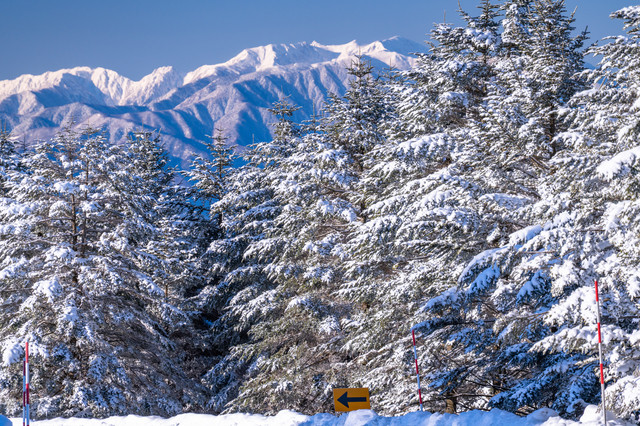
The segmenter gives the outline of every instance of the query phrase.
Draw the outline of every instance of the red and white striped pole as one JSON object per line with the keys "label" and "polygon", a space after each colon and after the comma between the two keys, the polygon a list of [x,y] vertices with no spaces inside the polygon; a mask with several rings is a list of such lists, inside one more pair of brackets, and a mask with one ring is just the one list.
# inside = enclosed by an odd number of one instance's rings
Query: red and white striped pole
{"label": "red and white striped pole", "polygon": [[413,341],[414,357],[416,370],[418,389],[419,403],[420,407],[420,411],[423,411],[423,404],[421,391],[420,378],[418,363],[417,351],[416,346],[415,330],[412,329],[412,337]]}
{"label": "red and white striped pole", "polygon": [[598,344],[599,354],[600,381],[601,385],[601,401],[604,425],[606,425],[605,391],[605,387],[603,367],[603,355],[602,348],[601,329],[600,308],[600,304],[598,286],[598,282],[596,279],[595,282],[596,302],[597,308],[596,312],[597,314]]}
{"label": "red and white striped pole", "polygon": [[25,345],[25,359],[23,365],[23,426],[30,426],[30,411],[29,413],[30,406],[29,387],[30,383],[29,370],[29,345],[28,340]]}
{"label": "red and white striped pole", "polygon": [[27,425],[26,424],[26,357],[23,361],[23,395],[22,393],[23,399],[22,403],[23,411],[22,416],[23,422],[23,426]]}

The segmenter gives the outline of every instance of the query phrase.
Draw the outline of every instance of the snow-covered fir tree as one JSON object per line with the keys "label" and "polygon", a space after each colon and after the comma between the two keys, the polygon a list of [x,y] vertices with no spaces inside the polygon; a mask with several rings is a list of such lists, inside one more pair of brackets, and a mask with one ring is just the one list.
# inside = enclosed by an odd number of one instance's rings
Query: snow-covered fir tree
{"label": "snow-covered fir tree", "polygon": [[[303,411],[329,409],[328,390],[331,384],[348,382],[338,363],[350,356],[340,349],[336,336],[342,334],[339,321],[348,319],[350,310],[335,292],[341,284],[340,255],[330,253],[349,238],[355,222],[366,219],[359,217],[366,202],[364,189],[358,187],[368,154],[385,137],[377,127],[384,121],[383,94],[378,82],[371,77],[371,66],[359,59],[349,71],[355,79],[344,97],[334,97],[327,109],[326,116],[310,127],[308,134],[300,137],[289,120],[294,109],[287,103],[279,102],[272,111],[278,119],[273,142],[256,147],[262,156],[263,180],[269,186],[280,209],[271,229],[258,243],[251,244],[245,253],[269,261],[263,268],[274,288],[263,292],[271,299],[259,322],[254,323],[249,331],[250,342],[241,351],[249,355],[254,364],[237,400],[233,404],[234,409],[275,410],[284,402]],[[276,391],[272,391],[274,380],[278,383]]]}
{"label": "snow-covered fir tree", "polygon": [[3,183],[8,179],[10,173],[19,169],[20,167],[20,156],[17,151],[15,142],[9,131],[4,128],[0,129],[0,195],[6,195],[6,190]]}
{"label": "snow-covered fir tree", "polygon": [[139,175],[134,174],[120,148],[109,145],[102,136],[91,131],[78,134],[69,129],[51,141],[42,143],[25,159],[26,173],[14,173],[7,182],[8,196],[2,200],[1,217],[2,222],[1,249],[3,367],[0,371],[2,399],[6,412],[17,413],[22,386],[19,382],[23,342],[29,341],[33,359],[32,383],[34,416],[99,416],[118,413],[172,414],[200,404],[202,395],[196,391],[198,385],[187,377],[181,369],[182,355],[167,335],[163,312],[171,311],[174,318],[184,317],[182,313],[163,303],[163,291],[144,267],[144,260],[153,255],[145,252],[145,237],[152,226],[146,214],[147,207],[138,190],[144,183]]}
{"label": "snow-covered fir tree", "polygon": [[[365,214],[368,220],[359,226],[347,246],[348,258],[345,262],[350,279],[340,293],[348,296],[350,301],[364,305],[355,322],[355,327],[345,339],[347,347],[362,354],[356,361],[369,369],[362,380],[378,394],[381,408],[390,412],[402,412],[417,401],[405,397],[415,386],[411,372],[409,340],[419,301],[449,287],[454,280],[456,266],[469,259],[482,243],[483,225],[476,207],[479,187],[464,178],[458,165],[468,138],[462,130],[475,115],[474,108],[482,99],[492,72],[489,59],[497,54],[499,40],[496,7],[486,0],[480,6],[480,16],[472,16],[460,11],[466,26],[462,27],[440,24],[431,32],[435,42],[429,54],[419,57],[416,69],[403,74],[409,83],[396,94],[398,116],[416,137],[407,140],[392,138],[384,141],[371,152],[363,182],[365,188],[373,188],[368,195],[368,204]],[[441,409],[446,396],[431,393],[428,408]]]}
{"label": "snow-covered fir tree", "polygon": [[[247,288],[254,300],[243,298],[234,301],[236,311],[253,315],[247,344],[232,349],[236,357],[241,356],[250,361],[239,396],[231,405],[230,410],[257,410],[274,413],[283,404],[307,411],[327,410],[328,406],[328,381],[333,377],[325,354],[336,349],[336,344],[326,345],[332,339],[322,329],[322,320],[331,315],[332,306],[319,291],[318,278],[313,276],[313,272],[305,273],[308,263],[310,272],[315,266],[314,262],[305,262],[309,255],[303,247],[309,228],[317,223],[317,217],[305,217],[317,204],[315,182],[306,180],[314,174],[308,155],[318,156],[316,141],[320,134],[318,128],[300,139],[296,126],[290,120],[295,108],[285,101],[280,101],[271,110],[278,119],[273,142],[256,145],[260,163],[264,165],[262,180],[271,189],[277,212],[261,240],[249,245],[245,255],[253,264],[258,259],[262,264],[261,268],[267,279],[268,286]],[[261,291],[258,298],[254,297],[257,290]],[[305,371],[302,365],[310,365]]]}
{"label": "snow-covered fir tree", "polygon": [[401,84],[395,88],[399,96],[398,113],[403,122],[405,134],[413,137],[431,133],[435,133],[456,127],[463,127],[478,100],[485,96],[487,80],[492,74],[491,58],[497,54],[500,44],[498,29],[496,6],[489,0],[484,0],[480,4],[481,14],[477,17],[471,16],[460,8],[459,12],[465,25],[460,27],[444,23],[435,25],[431,32],[430,53],[418,55],[415,67],[402,73]]}
{"label": "snow-covered fir tree", "polygon": [[[364,178],[370,165],[369,159],[373,150],[384,142],[390,115],[390,106],[381,81],[372,75],[372,67],[359,57],[348,70],[353,79],[344,97],[332,97],[319,121],[310,123],[307,134],[295,142],[295,151],[282,164],[287,173],[282,190],[278,191],[284,210],[277,221],[288,234],[287,249],[278,268],[283,315],[279,322],[291,340],[291,347],[269,362],[285,365],[289,373],[285,382],[281,382],[283,396],[296,404],[320,410],[330,409],[329,391],[331,387],[363,382],[363,371],[355,360],[366,348],[349,347],[347,336],[356,329],[357,319],[365,304],[357,297],[359,284],[348,270],[358,270],[356,253],[348,247],[359,232],[359,227],[368,221],[367,208],[376,189],[368,185]],[[299,353],[300,359],[281,359]],[[303,392],[299,389],[312,389],[311,394]],[[294,325],[304,323],[303,329]]]}
{"label": "snow-covered fir tree", "polygon": [[[192,271],[191,279],[198,283],[190,290],[197,293],[211,281],[215,281],[214,277],[210,276],[211,263],[217,261],[210,259],[208,253],[209,245],[215,240],[223,237],[222,225],[224,218],[224,209],[219,201],[223,199],[228,190],[232,169],[232,164],[235,158],[234,150],[228,144],[223,129],[217,129],[217,133],[206,144],[208,151],[208,157],[199,155],[194,158],[188,171],[182,173],[194,186],[182,190],[190,201],[186,203],[189,208],[191,221],[189,228],[185,230],[195,245],[191,257],[196,259],[196,270]],[[197,300],[200,307],[204,306]],[[199,278],[194,280],[196,274]]]}
{"label": "snow-covered fir tree", "polygon": [[548,373],[548,384],[528,393],[516,391],[526,380],[557,368],[557,360],[530,350],[549,330],[539,314],[553,304],[553,297],[545,290],[552,280],[544,271],[525,273],[520,262],[540,261],[539,248],[526,244],[543,230],[550,232],[568,222],[535,203],[543,199],[541,186],[551,167],[549,161],[557,154],[556,137],[566,126],[557,119],[558,112],[581,85],[573,75],[582,68],[580,49],[584,36],[571,35],[573,18],[566,16],[563,1],[515,2],[504,3],[505,17],[502,23],[507,37],[493,63],[495,76],[487,85],[487,96],[477,106],[478,116],[468,122],[468,133],[477,150],[467,148],[460,164],[469,180],[482,189],[477,209],[486,225],[495,229],[487,236],[484,246],[458,277],[458,285],[427,303],[423,311],[428,316],[422,328],[447,357],[445,362],[435,366],[431,386],[457,397],[456,403],[463,409],[491,404],[510,409],[527,411],[548,403],[564,413],[575,413],[576,408],[568,401],[591,397],[588,390],[568,397],[558,378]]}
{"label": "snow-covered fir tree", "polygon": [[152,278],[164,294],[156,299],[155,313],[163,320],[163,326],[168,338],[175,346],[176,352],[184,355],[181,366],[190,378],[199,378],[206,372],[211,361],[209,336],[201,331],[206,328],[207,311],[201,308],[199,293],[209,279],[202,262],[209,243],[214,238],[218,224],[206,217],[207,206],[197,200],[207,195],[196,196],[194,188],[180,181],[180,177],[174,168],[169,167],[169,157],[157,132],[140,130],[130,133],[127,143],[126,157],[133,176],[140,176],[140,183],[136,189],[148,225],[143,234],[136,236],[136,242],[141,248],[142,255],[138,257],[138,266]]}
{"label": "snow-covered fir tree", "polygon": [[[633,145],[635,124],[625,125],[626,120],[633,122],[633,104],[638,97],[633,85],[616,80],[627,76],[626,67],[635,71],[633,37],[617,39],[620,44],[626,44],[624,58],[613,44],[591,48],[592,52],[601,49],[604,58],[599,69],[582,73],[594,85],[589,90],[577,93],[570,104],[555,113],[569,116],[566,122],[556,121],[557,130],[548,149],[551,157],[546,162],[549,171],[533,182],[540,198],[525,211],[523,218],[532,225],[511,234],[507,243],[479,254],[460,277],[461,288],[453,289],[430,301],[425,307],[430,314],[439,314],[423,323],[424,327],[463,344],[458,366],[449,377],[440,374],[437,385],[444,386],[449,380],[467,377],[471,379],[492,378],[480,388],[493,406],[526,412],[539,406],[542,400],[566,415],[579,415],[586,401],[595,402],[599,399],[594,282],[600,276],[604,296],[605,327],[611,335],[605,345],[611,354],[608,378],[613,395],[609,402],[610,408],[626,416],[637,416],[637,401],[633,399],[636,374],[633,346],[637,329],[637,304],[632,265],[625,260],[630,237],[623,206],[629,206],[634,158]],[[627,20],[627,28],[634,28],[632,7],[612,15]],[[494,354],[480,357],[476,349],[488,346]],[[551,130],[553,121],[540,119],[544,129]],[[610,71],[610,81],[602,77]]]}
{"label": "snow-covered fir tree", "polygon": [[[198,190],[197,194],[204,202],[209,204],[222,199],[225,195],[230,169],[234,159],[234,151],[228,144],[228,139],[225,135],[223,129],[216,129],[216,133],[206,145],[209,154],[209,158],[204,157],[199,155],[195,157],[191,164],[190,169],[185,174],[193,183],[194,187]],[[218,218],[219,223],[223,218]]]}
{"label": "snow-covered fir tree", "polygon": [[[627,418],[638,420],[640,403],[637,397],[639,352],[634,348],[638,340],[638,319],[637,253],[635,249],[637,206],[636,152],[640,134],[637,100],[640,96],[640,88],[637,81],[640,44],[638,33],[640,26],[640,11],[637,6],[619,10],[610,16],[624,21],[627,36],[608,39],[589,48],[588,53],[602,56],[598,67],[582,74],[591,85],[588,89],[575,95],[566,114],[571,129],[557,138],[558,145],[566,150],[554,160],[556,172],[545,184],[551,206],[562,203],[572,216],[575,225],[556,237],[558,246],[573,247],[576,254],[569,256],[556,267],[552,290],[557,300],[543,320],[556,332],[536,343],[534,350],[556,357],[585,358],[581,365],[575,361],[571,368],[582,367],[590,381],[583,381],[582,386],[599,395],[599,388],[592,385],[598,374],[593,280],[599,279],[603,306],[603,331],[607,393],[607,408]],[[574,394],[567,392],[574,403],[582,403],[575,394],[579,386],[573,386]],[[579,376],[568,375],[561,379],[572,384]],[[563,360],[564,368],[572,363]]]}
{"label": "snow-covered fir tree", "polygon": [[226,410],[245,410],[249,407],[253,408],[265,401],[258,401],[264,394],[258,389],[259,397],[242,387],[259,371],[256,366],[262,358],[263,347],[267,345],[254,329],[258,324],[276,316],[276,286],[270,266],[275,262],[282,247],[275,235],[275,220],[283,209],[275,194],[275,190],[282,178],[281,161],[291,153],[290,138],[296,129],[290,118],[297,108],[289,103],[287,99],[282,99],[273,106],[272,112],[277,118],[274,142],[253,144],[241,155],[247,164],[228,173],[223,196],[211,204],[211,210],[221,217],[219,235],[210,245],[206,253],[207,261],[210,266],[210,283],[200,294],[200,304],[208,310],[213,309],[211,328],[214,338],[213,343],[219,350],[216,360],[204,377],[204,383],[212,389],[214,396],[209,402],[210,409],[219,412]]}

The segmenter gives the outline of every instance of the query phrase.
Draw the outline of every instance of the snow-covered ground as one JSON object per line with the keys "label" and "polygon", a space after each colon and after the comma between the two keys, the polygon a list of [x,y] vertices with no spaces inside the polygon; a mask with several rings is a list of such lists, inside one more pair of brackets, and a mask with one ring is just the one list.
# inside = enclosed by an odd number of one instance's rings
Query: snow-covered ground
{"label": "snow-covered ground", "polygon": [[[553,410],[541,409],[526,417],[520,417],[504,411],[496,410],[489,412],[475,411],[462,413],[458,415],[414,412],[400,417],[382,417],[369,410],[361,410],[341,415],[323,414],[309,416],[291,411],[282,411],[275,416],[265,416],[254,414],[236,414],[215,416],[200,414],[184,414],[168,419],[156,417],[143,417],[137,416],[113,417],[105,419],[55,419],[33,422],[39,426],[356,426],[363,425],[386,426],[494,426],[498,425],[521,426],[547,426],[602,425],[602,417],[596,406],[588,406],[579,422],[563,419],[557,416]],[[616,419],[609,415],[607,426],[632,426],[632,424]],[[22,425],[22,419],[12,418],[13,426]],[[0,426],[4,425],[0,415]]]}

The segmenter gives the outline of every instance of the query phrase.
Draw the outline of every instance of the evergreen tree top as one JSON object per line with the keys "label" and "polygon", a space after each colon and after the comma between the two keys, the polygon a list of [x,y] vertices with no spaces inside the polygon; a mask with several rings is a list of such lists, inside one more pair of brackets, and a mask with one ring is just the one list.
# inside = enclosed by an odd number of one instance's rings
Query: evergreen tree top
{"label": "evergreen tree top", "polygon": [[355,77],[359,80],[363,79],[368,76],[372,75],[372,72],[374,68],[368,60],[364,59],[363,55],[358,54],[351,64],[347,69],[347,73]]}
{"label": "evergreen tree top", "polygon": [[474,28],[482,30],[498,31],[499,23],[497,19],[500,15],[500,6],[495,4],[490,0],[482,0],[477,7],[482,13],[476,17],[472,17],[465,11],[464,11],[459,2],[458,7],[458,12],[469,28]]}
{"label": "evergreen tree top", "polygon": [[277,120],[273,125],[274,129],[274,139],[272,144],[277,145],[286,144],[288,139],[294,136],[298,136],[300,132],[298,126],[292,121],[293,114],[302,107],[295,105],[289,101],[288,97],[283,97],[274,103],[268,110]]}
{"label": "evergreen tree top", "polygon": [[283,97],[275,102],[271,108],[268,108],[268,110],[276,119],[281,120],[290,120],[294,113],[302,107],[295,105],[289,101],[288,97]]}
{"label": "evergreen tree top", "polygon": [[162,145],[159,133],[146,130],[134,130],[129,134],[128,149],[132,162],[136,170],[147,180],[149,184],[159,186],[152,190],[157,191],[161,187],[168,185],[174,179],[174,170],[168,168],[169,161],[169,157],[167,152]]}
{"label": "evergreen tree top", "polygon": [[15,144],[11,136],[11,132],[6,129],[4,126],[0,131],[0,162],[6,159],[11,156],[16,154]]}

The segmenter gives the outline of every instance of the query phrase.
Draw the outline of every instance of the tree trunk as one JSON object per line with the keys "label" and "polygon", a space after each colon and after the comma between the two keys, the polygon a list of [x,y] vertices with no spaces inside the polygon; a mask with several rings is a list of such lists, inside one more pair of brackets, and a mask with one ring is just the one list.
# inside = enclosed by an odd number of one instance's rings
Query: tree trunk
{"label": "tree trunk", "polygon": [[445,399],[446,407],[445,412],[451,414],[456,414],[457,412],[457,398],[454,393],[448,391],[445,395]]}

